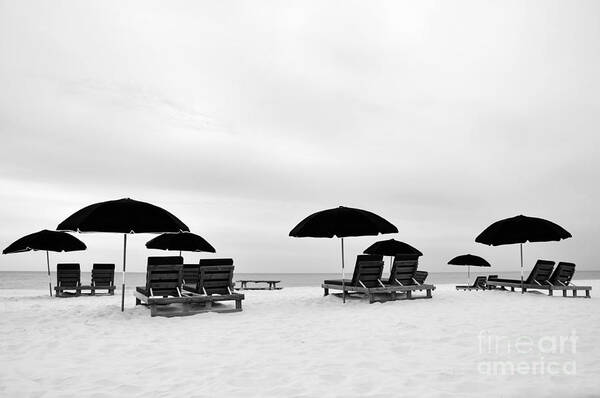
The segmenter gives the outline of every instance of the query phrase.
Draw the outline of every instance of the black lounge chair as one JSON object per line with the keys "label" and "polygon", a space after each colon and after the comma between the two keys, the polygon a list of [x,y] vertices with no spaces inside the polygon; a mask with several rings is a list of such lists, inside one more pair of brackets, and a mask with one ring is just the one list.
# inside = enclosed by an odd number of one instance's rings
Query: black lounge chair
{"label": "black lounge chair", "polygon": [[487,278],[486,276],[478,276],[472,285],[457,285],[456,288],[458,290],[468,291],[473,290],[486,290],[487,288],[486,284]]}
{"label": "black lounge chair", "polygon": [[418,257],[412,256],[395,256],[394,259],[388,282],[390,284],[396,284],[405,286],[412,285],[416,284],[414,277],[418,267]]}
{"label": "black lounge chair", "polygon": [[[428,285],[424,288],[413,280],[414,272],[410,278],[412,285],[408,286],[397,284],[384,284],[381,280],[384,264],[382,260],[382,256],[374,255],[358,255],[352,278],[343,280],[344,283],[342,287],[342,280],[325,280],[322,285],[325,297],[329,294],[329,290],[342,290],[342,295],[357,293],[366,294],[369,299],[369,302],[393,300],[398,299],[406,293],[407,298],[411,298],[411,291],[428,289],[428,297],[431,297],[431,290]],[[376,295],[381,296],[386,296],[387,300],[376,300]],[[401,295],[396,294],[401,292]]]}
{"label": "black lounge chair", "polygon": [[553,290],[562,290],[563,296],[566,297],[568,291],[572,291],[573,296],[577,298],[577,290],[585,290],[587,298],[591,297],[590,294],[591,286],[577,286],[572,284],[571,281],[575,272],[575,264],[568,262],[559,262],[556,268],[548,281],[549,289],[549,295],[553,295]]}
{"label": "black lounge chair", "polygon": [[[201,259],[198,264],[184,264],[184,288],[191,291],[195,290],[198,284],[200,276],[200,268],[208,266],[231,267],[231,278],[233,278],[233,259],[229,258],[220,258],[216,259]],[[230,291],[234,291],[234,284],[232,280],[230,282]],[[229,279],[229,274],[222,274],[223,278]],[[197,293],[203,293],[201,287]],[[230,269],[228,268],[222,268],[225,271]],[[221,290],[222,294],[226,291]]]}
{"label": "black lounge chair", "polygon": [[115,287],[114,282],[114,278],[115,264],[106,264],[94,263],[92,270],[90,291],[91,289],[91,295],[95,295],[97,290],[102,290],[106,289],[109,295],[114,295]]}
{"label": "black lounge chair", "polygon": [[367,288],[380,286],[379,280],[380,281],[383,270],[384,264],[380,255],[357,255],[356,264],[354,268],[352,279],[345,279],[325,280],[323,284],[338,285],[341,287],[343,283],[347,287],[358,287]]}
{"label": "black lounge chair", "polygon": [[[80,264],[76,263],[62,263],[57,265],[57,283],[55,287],[56,295],[57,297],[66,296],[73,296],[71,295],[79,296],[81,292]],[[66,292],[68,291],[75,291],[73,292]]]}
{"label": "black lounge chair", "polygon": [[[538,259],[526,280],[523,281],[523,292],[525,292],[529,289],[534,289],[540,286],[546,285],[552,273],[554,262],[552,261]],[[521,288],[521,281],[517,279],[513,279],[495,278],[489,277],[487,282],[488,286],[505,288],[509,286],[512,292],[517,288]]]}
{"label": "black lounge chair", "polygon": [[427,271],[418,271],[418,257],[401,255],[396,255],[394,260],[388,281],[385,286],[401,286],[405,288],[399,290],[407,293],[408,298],[412,298],[412,292],[426,290],[426,298],[431,298],[431,292],[435,290],[435,286],[431,284],[426,284],[425,281],[428,275]]}
{"label": "black lounge chair", "polygon": [[575,271],[575,264],[567,262],[559,262],[557,266],[548,281],[551,285],[564,286],[568,286],[570,283]]}
{"label": "black lounge chair", "polygon": [[233,259],[227,259],[201,259],[198,265],[187,267],[189,275],[185,282],[183,289],[187,292],[204,295],[209,297],[208,305],[212,305],[213,302],[230,301],[235,301],[235,310],[242,311],[242,300],[246,297],[242,294],[233,292],[233,278],[234,270]]}
{"label": "black lounge chair", "polygon": [[164,298],[173,297],[181,297],[181,288],[183,276],[183,258],[179,256],[165,256],[163,257],[148,257],[146,280],[145,286],[139,286],[135,288],[137,292],[149,298],[154,297],[160,297]]}

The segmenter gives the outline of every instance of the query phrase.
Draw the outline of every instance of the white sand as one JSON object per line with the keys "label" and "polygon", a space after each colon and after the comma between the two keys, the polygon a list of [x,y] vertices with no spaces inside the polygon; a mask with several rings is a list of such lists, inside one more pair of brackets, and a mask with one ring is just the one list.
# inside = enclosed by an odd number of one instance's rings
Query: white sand
{"label": "white sand", "polygon": [[[44,291],[0,290],[0,397],[36,396],[78,397],[141,396],[331,397],[438,396],[445,397],[474,396],[558,396],[569,397],[600,396],[600,281],[593,281],[592,299],[577,299],[505,292],[457,292],[449,285],[438,286],[433,299],[369,304],[365,300],[352,299],[344,306],[338,297],[323,297],[320,288],[289,288],[279,291],[247,291],[243,312],[230,314],[211,313],[179,318],[151,318],[147,308],[134,306],[134,298],[128,295],[126,312],[119,311],[120,296],[50,299]],[[545,375],[502,375],[502,367],[509,373],[511,364],[528,373],[543,360]],[[563,352],[551,343],[574,332],[577,337],[575,349],[566,339]],[[490,336],[504,336],[497,350],[488,344]],[[522,352],[514,352],[520,337]],[[534,345],[526,347],[528,337]]]}

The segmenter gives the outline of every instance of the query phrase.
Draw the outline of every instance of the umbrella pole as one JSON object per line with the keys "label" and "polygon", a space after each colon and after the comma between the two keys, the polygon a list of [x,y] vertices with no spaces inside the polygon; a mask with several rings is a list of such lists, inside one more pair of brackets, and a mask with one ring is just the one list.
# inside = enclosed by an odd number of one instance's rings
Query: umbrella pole
{"label": "umbrella pole", "polygon": [[343,298],[343,303],[345,303],[346,293],[345,288],[345,284],[344,259],[344,239],[342,236],[341,241],[341,246],[342,272],[342,278]]}
{"label": "umbrella pole", "polygon": [[523,245],[521,242],[520,247],[520,252],[521,270],[521,293],[524,294],[523,287],[524,289],[524,283],[523,278],[524,280],[523,273]]}
{"label": "umbrella pole", "polygon": [[52,297],[52,296],[51,277],[49,261],[49,254],[48,250],[46,250],[47,266],[47,270],[49,289],[50,297]]}
{"label": "umbrella pole", "polygon": [[125,287],[125,282],[126,262],[126,256],[127,238],[127,234],[124,234],[123,249],[123,260],[122,281],[122,299],[121,308],[122,312],[124,311],[124,307]]}

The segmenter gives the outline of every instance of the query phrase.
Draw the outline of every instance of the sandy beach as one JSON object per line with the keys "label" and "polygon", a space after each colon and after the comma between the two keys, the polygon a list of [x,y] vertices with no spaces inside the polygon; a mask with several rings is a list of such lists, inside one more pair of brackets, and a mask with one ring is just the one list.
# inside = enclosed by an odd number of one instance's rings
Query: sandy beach
{"label": "sandy beach", "polygon": [[49,298],[44,290],[0,290],[0,320],[2,368],[0,372],[0,395],[7,397],[71,397],[152,396],[337,397],[432,396],[436,397],[481,396],[505,397],[518,396],[541,397],[548,396],[591,397],[600,395],[597,377],[600,371],[600,301],[597,297],[600,281],[579,281],[593,286],[592,299],[577,299],[495,291],[479,292],[456,292],[452,285],[438,285],[432,299],[368,304],[365,300],[350,299],[345,306],[337,296],[322,297],[322,290],[316,287],[297,287],[274,291],[247,291],[243,312],[227,314],[210,313],[178,318],[151,317],[147,308],[134,306],[134,298],[128,294],[125,313],[120,312],[119,295],[98,297]]}

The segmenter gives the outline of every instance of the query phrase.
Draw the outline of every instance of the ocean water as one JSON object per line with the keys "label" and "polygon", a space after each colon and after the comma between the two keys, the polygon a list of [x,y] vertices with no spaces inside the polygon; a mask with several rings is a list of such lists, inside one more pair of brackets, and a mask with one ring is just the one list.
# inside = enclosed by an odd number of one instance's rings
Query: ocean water
{"label": "ocean water", "polygon": [[[239,273],[235,273],[234,281],[242,279],[269,280],[281,280],[280,286],[287,287],[319,286],[326,279],[337,279],[341,277],[339,273]],[[0,271],[0,289],[47,289],[47,276],[46,272],[28,271]],[[466,284],[466,272],[430,272],[427,281],[436,284]],[[128,287],[145,285],[145,273],[135,272],[127,272],[126,283]],[[600,279],[600,271],[577,271],[574,281]],[[483,273],[471,272],[471,282],[478,275],[499,274],[504,278],[520,279],[520,272],[495,272]],[[91,272],[82,272],[81,277],[82,284],[89,284],[91,277]],[[118,287],[121,283],[121,272],[116,271],[115,282]],[[52,285],[56,284],[56,275],[52,272]],[[351,278],[351,270],[345,274],[347,278]],[[388,275],[384,274],[384,280]]]}

